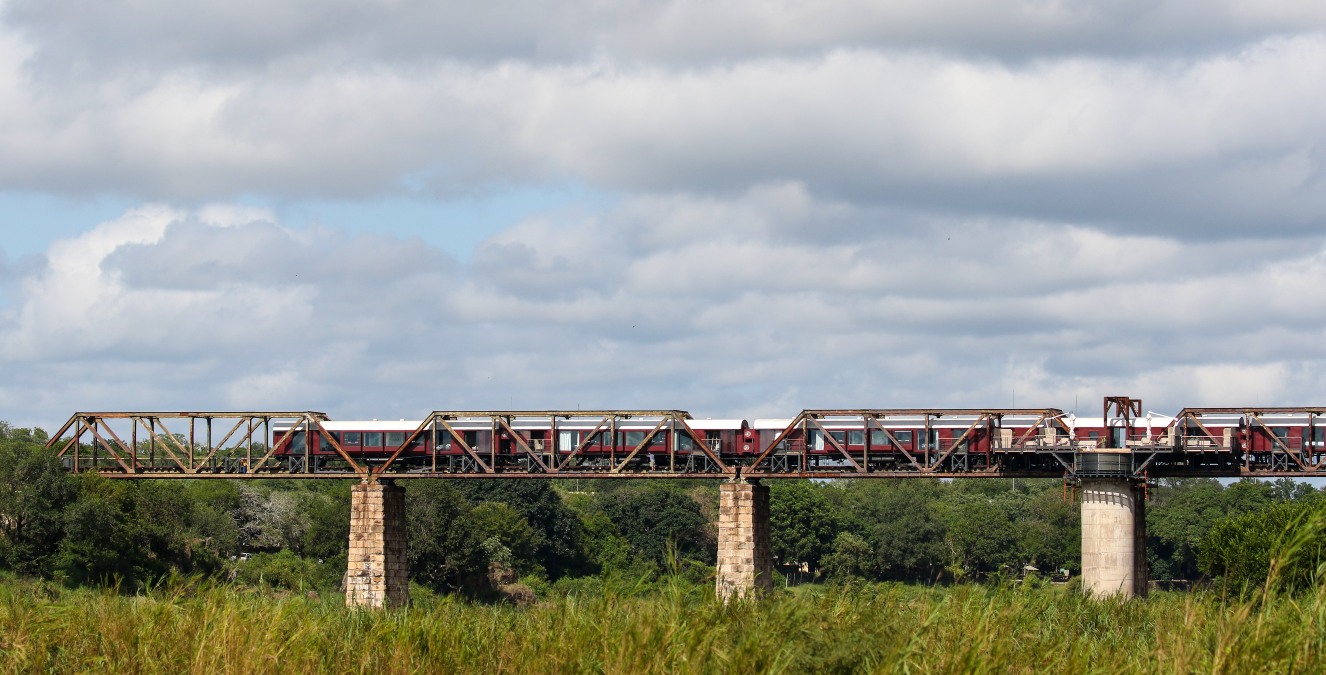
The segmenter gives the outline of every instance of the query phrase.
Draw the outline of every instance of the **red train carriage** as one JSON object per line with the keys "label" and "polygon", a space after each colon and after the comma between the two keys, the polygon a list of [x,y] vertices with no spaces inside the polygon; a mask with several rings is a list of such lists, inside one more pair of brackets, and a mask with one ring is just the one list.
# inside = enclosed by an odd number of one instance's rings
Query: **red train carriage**
{"label": "red train carriage", "polygon": [[[1230,408],[1187,408],[1180,412],[1175,425],[1176,449],[1182,452],[1191,466],[1194,458],[1203,455],[1219,455],[1241,470],[1301,471],[1322,465],[1326,458],[1326,409],[1305,408],[1236,409]],[[1217,468],[1231,468],[1220,464]]]}
{"label": "red train carriage", "polygon": [[1045,454],[1070,449],[1070,438],[1059,410],[935,410],[806,411],[794,419],[757,419],[751,427],[760,440],[761,456],[751,467],[752,471],[791,472],[931,471],[940,472],[980,471],[997,465],[1006,469],[1031,469],[1051,465],[1056,461]]}
{"label": "red train carriage", "polygon": [[408,439],[409,443],[396,457],[394,465],[404,470],[447,473],[510,469],[523,471],[578,470],[602,471],[625,464],[625,469],[646,470],[668,469],[703,473],[717,468],[709,455],[735,455],[751,451],[753,439],[744,420],[683,420],[660,417],[637,417],[611,420],[592,417],[557,419],[547,416],[516,416],[497,418],[490,416],[449,418],[424,421],[329,421],[312,430],[300,428],[287,436],[289,425],[273,427],[274,454],[290,472],[316,471],[340,467],[344,462],[333,442],[355,461],[370,464],[386,462]]}

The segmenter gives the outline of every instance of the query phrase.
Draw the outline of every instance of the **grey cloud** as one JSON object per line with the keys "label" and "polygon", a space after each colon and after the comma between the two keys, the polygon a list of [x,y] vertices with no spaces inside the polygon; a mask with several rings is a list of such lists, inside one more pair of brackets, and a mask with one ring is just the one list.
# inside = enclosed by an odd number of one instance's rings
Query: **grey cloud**
{"label": "grey cloud", "polygon": [[[492,258],[450,268],[445,256],[413,240],[349,237],[326,230],[289,230],[254,217],[223,228],[194,213],[141,213],[51,249],[49,266],[26,280],[0,339],[31,351],[6,350],[0,397],[11,419],[55,424],[76,407],[283,407],[323,409],[338,417],[416,416],[433,408],[510,407],[683,407],[707,416],[791,414],[803,406],[1008,405],[1060,405],[1123,391],[1143,396],[1154,410],[1248,396],[1302,404],[1315,390],[1299,371],[1321,371],[1326,360],[1319,343],[1323,303],[1294,293],[1326,283],[1326,243],[1318,236],[1288,248],[1276,240],[1249,246],[1245,263],[1232,243],[1129,237],[1084,228],[949,221],[943,229],[971,253],[954,266],[935,264],[938,241],[917,231],[902,237],[861,228],[860,252],[886,245],[900,259],[918,261],[904,270],[868,264],[858,273],[834,263],[845,244],[805,239],[797,226],[816,213],[815,196],[800,216],[768,213],[778,227],[750,215],[744,230],[766,232],[761,241],[669,235],[666,228],[720,227],[727,213],[759,214],[768,190],[728,204],[668,199],[686,218],[660,212],[653,228],[616,229],[615,217],[639,223],[642,211],[630,202],[600,217],[512,228],[488,242]],[[542,255],[574,250],[581,259],[608,260],[624,271],[621,283],[598,283],[591,277],[558,281],[577,292],[551,295],[529,280]],[[708,275],[691,277],[680,293],[654,270],[660,260],[685,259],[696,244],[713,247]],[[774,267],[792,283],[743,282],[745,269],[767,246],[784,247],[807,265]],[[89,316],[44,317],[31,309],[68,304],[92,286],[106,290]],[[297,281],[273,270],[286,261],[323,261],[328,269]],[[1136,247],[1148,252],[1135,266],[1094,266]],[[67,340],[66,335],[95,330],[94,339]],[[1019,276],[1030,265],[1040,276]]]}
{"label": "grey cloud", "polygon": [[321,290],[337,289],[344,291],[395,283],[405,279],[422,276],[448,277],[456,272],[455,260],[417,239],[402,240],[380,235],[348,236],[321,228],[301,235],[266,221],[221,228],[201,222],[195,218],[170,224],[160,241],[123,245],[105,258],[101,266],[114,273],[131,289],[199,290],[231,285],[249,285],[269,287],[313,286]]}
{"label": "grey cloud", "polygon": [[47,70],[103,72],[107,69],[164,69],[175,65],[222,70],[306,67],[311,63],[415,62],[452,59],[491,62],[506,60],[569,61],[605,53],[627,61],[669,61],[686,64],[815,53],[841,47],[930,50],[1012,59],[1071,54],[1170,54],[1217,50],[1275,35],[1322,29],[1326,14],[1309,4],[1287,0],[1255,3],[1197,1],[1044,3],[1033,0],[1010,0],[998,3],[957,0],[925,3],[860,1],[843,3],[791,2],[772,5],[754,0],[602,3],[589,1],[548,4],[513,1],[474,3],[408,1],[387,5],[346,0],[276,3],[245,1],[183,5],[166,1],[135,3],[132,9],[78,0],[13,0],[5,6],[5,18],[38,46],[37,64]]}
{"label": "grey cloud", "polygon": [[[1266,41],[1210,55],[1129,61],[1075,58],[1008,64],[929,54],[836,49],[816,59],[772,58],[679,70],[648,63],[605,62],[550,66],[503,62],[489,66],[446,62],[404,67],[362,65],[295,75],[265,72],[251,77],[211,78],[186,68],[144,83],[113,79],[73,97],[13,73],[0,79],[0,149],[9,160],[0,169],[0,184],[19,189],[73,193],[114,191],[179,202],[258,194],[286,200],[309,196],[357,198],[391,193],[436,197],[522,185],[569,183],[612,194],[707,195],[720,205],[759,186],[798,185],[825,198],[817,206],[890,208],[917,222],[975,216],[1071,222],[1138,233],[1216,236],[1296,236],[1310,232],[1326,211],[1321,183],[1321,149],[1326,141],[1326,38],[1315,34]],[[829,208],[816,228],[830,236],[855,236]],[[802,209],[795,194],[772,191],[765,209]],[[755,214],[733,212],[726,228],[741,230]]]}

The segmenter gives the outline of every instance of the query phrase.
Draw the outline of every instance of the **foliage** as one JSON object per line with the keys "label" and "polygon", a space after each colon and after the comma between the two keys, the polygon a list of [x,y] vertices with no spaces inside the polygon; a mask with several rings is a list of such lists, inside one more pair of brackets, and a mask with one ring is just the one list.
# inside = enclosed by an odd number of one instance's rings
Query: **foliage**
{"label": "foliage", "polygon": [[1259,511],[1228,517],[1217,522],[1201,544],[1199,560],[1202,571],[1213,576],[1222,576],[1229,586],[1239,591],[1270,587],[1299,591],[1317,587],[1326,571],[1326,499],[1300,499],[1295,501],[1278,503]]}
{"label": "foliage", "polygon": [[835,538],[847,519],[834,502],[824,495],[825,491],[838,489],[819,482],[797,480],[793,481],[770,481],[770,519],[772,534],[772,552],[779,564],[798,563],[807,565],[812,573],[819,572],[823,559],[832,552]]}
{"label": "foliage", "polygon": [[1283,480],[1272,483],[1247,479],[1224,486],[1214,479],[1190,478],[1168,480],[1158,490],[1153,490],[1146,517],[1148,554],[1151,577],[1161,579],[1199,579],[1203,571],[1199,565],[1199,551],[1203,541],[1218,521],[1236,515],[1260,512],[1278,501],[1303,499],[1316,494],[1310,485],[1290,480]]}
{"label": "foliage", "polygon": [[506,504],[521,515],[530,528],[530,557],[526,559],[527,566],[534,560],[554,579],[567,574],[581,573],[590,568],[582,546],[583,529],[579,519],[547,481],[529,480],[469,480],[457,482],[456,490],[473,504],[496,502]]}
{"label": "foliage", "polygon": [[61,512],[77,497],[77,487],[54,454],[43,447],[44,433],[1,425],[0,430],[0,566],[23,573],[40,574],[47,570],[63,535],[64,519]]}
{"label": "foliage", "polygon": [[1326,668],[1326,651],[1321,650],[1320,618],[1326,615],[1326,600],[1320,592],[1297,602],[1225,602],[1216,594],[1155,593],[1145,602],[1099,602],[1058,588],[958,586],[951,589],[862,584],[778,595],[763,602],[721,605],[708,587],[673,580],[644,595],[624,594],[610,584],[569,592],[525,608],[477,604],[423,595],[411,609],[374,612],[347,610],[337,598],[251,591],[202,583],[170,584],[140,598],[62,589],[26,582],[0,582],[0,669],[15,672],[544,672],[720,673],[795,672],[1319,672]]}
{"label": "foliage", "polygon": [[442,481],[413,481],[407,483],[406,507],[407,551],[410,578],[420,584],[441,591],[457,591],[467,588],[482,589],[488,562],[479,535],[473,528],[461,526],[470,517],[472,508],[468,500],[450,483]]}
{"label": "foliage", "polygon": [[874,577],[875,561],[873,551],[869,543],[861,537],[851,532],[841,532],[836,537],[830,554],[824,558],[823,563],[825,574],[829,579],[837,581],[849,581]]}
{"label": "foliage", "polygon": [[346,560],[342,557],[321,561],[300,557],[287,549],[276,553],[259,553],[246,560],[235,561],[231,578],[244,584],[291,590],[303,590],[316,589],[328,591],[338,590],[345,571]]}
{"label": "foliage", "polygon": [[708,530],[708,524],[695,500],[683,492],[671,489],[652,487],[643,487],[623,490],[605,496],[602,507],[605,514],[620,534],[630,544],[631,555],[657,564],[660,569],[666,568],[670,552],[677,557],[694,559],[708,563],[716,556],[716,545]]}

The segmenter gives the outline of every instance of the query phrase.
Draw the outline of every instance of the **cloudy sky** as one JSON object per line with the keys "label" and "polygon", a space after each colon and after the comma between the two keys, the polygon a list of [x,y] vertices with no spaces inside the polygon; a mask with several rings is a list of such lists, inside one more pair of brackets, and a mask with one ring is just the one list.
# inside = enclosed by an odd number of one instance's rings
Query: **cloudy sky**
{"label": "cloudy sky", "polygon": [[1314,0],[944,0],[910,1],[684,0],[449,3],[419,0],[138,0],[126,6],[81,0],[0,0],[0,420],[54,428],[76,410],[318,409],[338,418],[417,417],[434,408],[683,408],[701,416],[790,416],[804,407],[1046,406],[1097,412],[1102,394],[1130,394],[1161,413],[1187,405],[1323,405],[1326,396],[1326,5]]}

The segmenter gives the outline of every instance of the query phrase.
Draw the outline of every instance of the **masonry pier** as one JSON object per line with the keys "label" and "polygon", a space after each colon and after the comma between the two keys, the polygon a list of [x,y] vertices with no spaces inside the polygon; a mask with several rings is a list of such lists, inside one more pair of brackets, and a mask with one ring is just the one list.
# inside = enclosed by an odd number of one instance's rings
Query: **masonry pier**
{"label": "masonry pier", "polygon": [[742,597],[757,597],[771,591],[773,587],[773,572],[769,510],[769,486],[745,481],[723,483],[720,487],[720,507],[718,523],[717,595],[723,602]]}
{"label": "masonry pier", "polygon": [[1125,597],[1146,596],[1148,584],[1145,549],[1145,503],[1141,489],[1133,478],[1083,478],[1081,486],[1082,545],[1081,558],[1084,589],[1098,597],[1120,594]]}
{"label": "masonry pier", "polygon": [[405,500],[403,488],[387,482],[364,482],[352,486],[348,561],[345,584],[346,606],[376,608],[405,606],[408,602],[408,566],[406,558]]}

